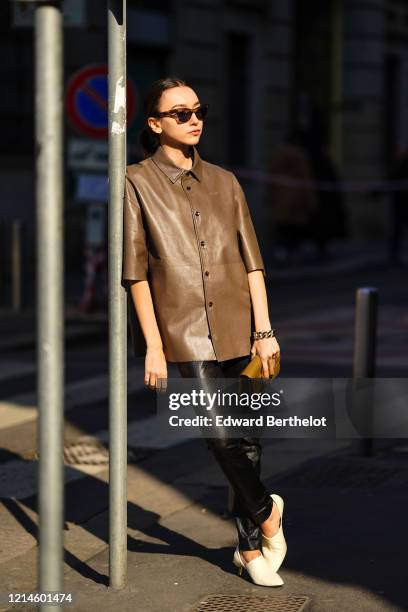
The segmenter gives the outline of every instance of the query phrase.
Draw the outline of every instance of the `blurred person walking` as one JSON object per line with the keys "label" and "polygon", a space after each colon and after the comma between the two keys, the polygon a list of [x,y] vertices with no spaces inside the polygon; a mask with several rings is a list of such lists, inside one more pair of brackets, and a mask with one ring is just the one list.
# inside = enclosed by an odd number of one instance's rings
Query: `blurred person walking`
{"label": "blurred person walking", "polygon": [[[281,351],[270,325],[264,277],[266,273],[245,196],[234,174],[220,167],[202,160],[196,147],[203,131],[208,106],[202,104],[194,90],[179,78],[163,78],[153,84],[144,101],[145,125],[140,139],[146,156],[141,162],[127,166],[124,203],[124,244],[122,281],[129,290],[146,345],[144,384],[158,391],[165,389],[167,378],[167,362],[176,363],[182,377],[200,379],[236,377],[256,354],[261,357],[264,377],[270,377]],[[277,572],[286,553],[286,544],[282,528],[283,499],[278,495],[269,493],[260,479],[261,444],[258,438],[230,438],[221,427],[218,437],[205,439],[234,491],[234,512],[239,542],[232,560],[241,572],[245,568],[255,584],[267,586],[283,585],[283,581]],[[257,333],[251,334],[253,315]]]}
{"label": "blurred person walking", "polygon": [[[317,206],[311,211],[308,222],[308,236],[314,243],[317,249],[316,260],[323,262],[330,258],[329,247],[330,242],[335,239],[345,239],[347,235],[347,222],[340,176],[337,169],[328,152],[318,136],[311,132],[305,131],[299,134],[299,141],[307,153],[316,187]],[[327,187],[319,186],[320,182],[327,183]]]}
{"label": "blurred person walking", "polygon": [[97,308],[98,288],[98,282],[100,277],[101,291],[101,302],[106,302],[108,294],[107,264],[106,243],[106,205],[99,202],[93,202],[87,207],[85,240],[84,253],[84,259],[85,277],[83,294],[79,306],[80,311],[84,313],[88,313]]}
{"label": "blurred person walking", "polygon": [[288,136],[287,140],[272,156],[269,167],[271,173],[276,180],[267,188],[267,201],[272,207],[272,216],[274,224],[274,258],[281,263],[295,263],[301,246],[307,238],[310,216],[317,206],[316,194],[313,182],[312,168],[307,154],[299,139],[299,135],[297,130]]}

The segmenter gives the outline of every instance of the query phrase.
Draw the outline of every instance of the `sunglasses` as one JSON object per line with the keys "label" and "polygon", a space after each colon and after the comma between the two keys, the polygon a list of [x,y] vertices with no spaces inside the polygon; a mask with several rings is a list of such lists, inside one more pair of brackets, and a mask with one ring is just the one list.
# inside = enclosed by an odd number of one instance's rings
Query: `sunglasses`
{"label": "sunglasses", "polygon": [[163,112],[157,113],[156,117],[174,117],[178,123],[185,123],[189,121],[194,113],[198,120],[204,120],[207,114],[208,108],[208,104],[203,104],[193,110],[187,109],[176,110],[172,110],[167,112]]}

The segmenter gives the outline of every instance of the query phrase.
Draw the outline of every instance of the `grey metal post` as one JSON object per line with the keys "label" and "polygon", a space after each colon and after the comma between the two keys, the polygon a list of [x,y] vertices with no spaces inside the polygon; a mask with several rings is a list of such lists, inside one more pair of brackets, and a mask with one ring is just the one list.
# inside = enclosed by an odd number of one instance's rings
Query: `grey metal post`
{"label": "grey metal post", "polygon": [[[378,290],[374,287],[365,287],[357,289],[356,298],[355,325],[354,352],[353,371],[353,378],[373,378],[375,375],[376,351],[377,307],[378,309]],[[362,455],[371,455],[372,449],[372,441],[369,437],[352,440],[352,449],[354,453]]]}
{"label": "grey metal post", "polygon": [[336,163],[339,168],[343,168],[343,82],[344,28],[344,9],[342,0],[332,0],[331,5],[331,24],[332,28],[331,45],[330,95],[331,101],[330,128],[330,151],[332,158]]}
{"label": "grey metal post", "polygon": [[22,302],[21,296],[22,286],[22,281],[21,274],[22,270],[21,263],[22,238],[21,233],[22,226],[20,220],[14,220],[12,224],[11,243],[11,264],[12,308],[13,312],[18,312],[21,310]]}
{"label": "grey metal post", "polygon": [[[61,591],[63,587],[63,533],[64,489],[63,445],[64,381],[63,238],[63,193],[63,20],[60,2],[41,2],[36,5],[35,16],[35,113],[36,161],[37,256],[38,394],[39,416],[39,587],[40,591]],[[41,610],[60,610],[59,606],[42,606]]]}
{"label": "grey metal post", "polygon": [[110,377],[109,406],[110,415],[109,520],[109,541],[110,587],[121,588],[126,584],[127,570],[127,333],[126,291],[121,286],[122,263],[124,178],[126,162],[126,0],[108,0],[108,35],[109,131],[109,311]]}

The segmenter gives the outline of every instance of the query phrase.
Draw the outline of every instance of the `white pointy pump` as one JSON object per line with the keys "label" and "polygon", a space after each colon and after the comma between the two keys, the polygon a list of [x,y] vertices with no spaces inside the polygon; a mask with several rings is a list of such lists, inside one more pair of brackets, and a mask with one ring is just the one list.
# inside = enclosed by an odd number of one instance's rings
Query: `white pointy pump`
{"label": "white pointy pump", "polygon": [[234,551],[233,564],[238,567],[238,574],[241,575],[244,568],[247,571],[253,582],[258,585],[274,587],[275,586],[280,586],[284,584],[284,582],[280,576],[276,573],[272,572],[263,555],[261,555],[252,560],[247,563],[240,554],[238,545]]}
{"label": "white pointy pump", "polygon": [[285,557],[287,552],[287,546],[283,531],[283,516],[284,502],[281,496],[277,494],[271,494],[272,499],[276,504],[280,514],[280,524],[278,532],[274,536],[270,537],[262,536],[262,553],[272,572],[277,572]]}

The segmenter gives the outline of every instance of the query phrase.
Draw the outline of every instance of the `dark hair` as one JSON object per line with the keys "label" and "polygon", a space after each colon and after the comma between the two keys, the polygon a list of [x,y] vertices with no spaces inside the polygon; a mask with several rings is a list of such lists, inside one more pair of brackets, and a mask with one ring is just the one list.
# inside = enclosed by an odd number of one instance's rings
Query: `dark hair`
{"label": "dark hair", "polygon": [[152,131],[147,122],[148,117],[155,116],[158,111],[158,107],[161,96],[165,90],[180,86],[188,86],[184,80],[176,77],[165,77],[154,82],[144,96],[143,105],[144,119],[145,123],[139,137],[139,141],[146,157],[151,156],[156,150],[160,144],[160,140],[159,135]]}

